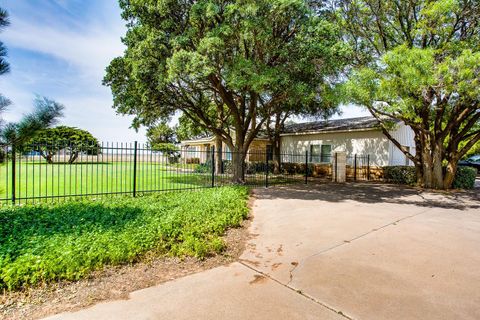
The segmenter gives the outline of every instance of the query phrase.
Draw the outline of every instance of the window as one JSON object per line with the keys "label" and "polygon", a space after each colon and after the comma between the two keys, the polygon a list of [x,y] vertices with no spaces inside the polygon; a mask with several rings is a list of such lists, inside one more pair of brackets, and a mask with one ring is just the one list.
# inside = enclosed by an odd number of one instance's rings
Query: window
{"label": "window", "polygon": [[311,145],[310,148],[310,162],[317,163],[326,163],[330,162],[331,158],[331,145]]}
{"label": "window", "polygon": [[321,148],[321,161],[322,163],[326,163],[330,162],[331,158],[331,145],[322,145]]}
{"label": "window", "polygon": [[225,147],[225,160],[232,160],[232,154],[228,145],[226,146]]}
{"label": "window", "polygon": [[197,147],[195,146],[189,146],[187,149],[187,157],[190,158],[195,158],[197,155]]}
{"label": "window", "polygon": [[310,145],[310,162],[311,162],[315,163],[320,162],[320,155],[321,151],[320,147],[322,146],[318,145]]}

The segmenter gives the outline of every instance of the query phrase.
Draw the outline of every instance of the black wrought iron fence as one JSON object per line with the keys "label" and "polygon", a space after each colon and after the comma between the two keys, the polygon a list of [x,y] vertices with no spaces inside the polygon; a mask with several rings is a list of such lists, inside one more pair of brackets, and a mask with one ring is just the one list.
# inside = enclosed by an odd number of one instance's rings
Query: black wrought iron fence
{"label": "black wrought iron fence", "polygon": [[[219,152],[206,145],[179,149],[160,150],[136,143],[105,143],[98,145],[76,146],[66,143],[47,145],[30,145],[16,148],[9,146],[3,148],[4,159],[0,166],[0,203],[22,203],[79,197],[124,194],[135,196],[143,193],[178,190],[188,190],[229,185],[234,183],[234,163],[235,153],[226,151]],[[308,154],[283,153],[273,159],[273,155],[263,150],[253,150],[245,155],[243,182],[250,186],[268,186],[277,184],[301,182],[305,183],[310,174]]]}
{"label": "black wrought iron fence", "polygon": [[352,155],[348,155],[346,160],[346,176],[347,180],[351,181],[364,180],[370,180],[370,172],[371,166],[370,159],[370,155],[362,155],[354,154]]}

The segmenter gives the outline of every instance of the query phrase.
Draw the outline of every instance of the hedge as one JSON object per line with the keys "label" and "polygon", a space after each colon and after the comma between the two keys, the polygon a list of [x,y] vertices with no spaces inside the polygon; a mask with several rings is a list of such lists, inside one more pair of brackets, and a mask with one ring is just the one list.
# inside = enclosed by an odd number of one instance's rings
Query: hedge
{"label": "hedge", "polygon": [[414,185],[416,182],[416,171],[415,167],[411,166],[385,166],[384,169],[384,177],[386,181],[393,183],[410,185]]}
{"label": "hedge", "polygon": [[[384,169],[384,177],[386,181],[393,183],[411,185],[416,185],[416,168],[412,166],[385,166]],[[452,188],[457,189],[472,189],[474,188],[477,171],[475,168],[459,166],[456,173]]]}
{"label": "hedge", "polygon": [[475,186],[475,181],[477,173],[477,169],[470,167],[465,166],[461,166],[459,167],[458,167],[452,187],[456,189],[473,189]]}

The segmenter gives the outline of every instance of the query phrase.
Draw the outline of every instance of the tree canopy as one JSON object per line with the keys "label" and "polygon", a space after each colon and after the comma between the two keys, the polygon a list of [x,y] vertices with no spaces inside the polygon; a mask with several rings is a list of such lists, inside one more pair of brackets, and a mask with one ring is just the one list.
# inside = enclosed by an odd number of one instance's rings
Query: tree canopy
{"label": "tree canopy", "polygon": [[99,142],[90,132],[78,128],[65,126],[57,126],[57,127],[40,130],[28,143],[28,150],[32,150],[37,151],[46,159],[47,163],[53,163],[53,157],[60,152],[62,149],[68,157],[67,163],[71,164],[76,160],[81,152],[92,155],[97,155],[99,151]]}
{"label": "tree canopy", "polygon": [[320,106],[331,89],[330,80],[337,75],[346,61],[349,51],[341,38],[337,27],[324,18],[312,1],[296,0],[230,0],[170,1],[120,0],[122,16],[128,23],[128,32],[123,40],[127,48],[124,55],[113,60],[108,67],[103,83],[111,87],[114,99],[114,106],[119,113],[135,115],[134,126],[148,125],[160,119],[166,119],[178,111],[214,134],[227,144],[234,152],[234,176],[240,183],[243,179],[243,160],[250,144],[275,109],[280,105]]}
{"label": "tree canopy", "polygon": [[[480,116],[480,8],[477,1],[463,0],[445,0],[429,1],[425,0],[405,1],[341,0],[337,2],[339,19],[349,40],[356,50],[356,70],[352,73],[347,87],[353,101],[366,107],[379,120],[386,136],[416,164],[419,184],[431,188],[450,188],[455,175],[457,163],[480,138],[479,120]],[[399,120],[410,126],[415,134],[415,153],[407,149],[389,134],[392,120]]]}

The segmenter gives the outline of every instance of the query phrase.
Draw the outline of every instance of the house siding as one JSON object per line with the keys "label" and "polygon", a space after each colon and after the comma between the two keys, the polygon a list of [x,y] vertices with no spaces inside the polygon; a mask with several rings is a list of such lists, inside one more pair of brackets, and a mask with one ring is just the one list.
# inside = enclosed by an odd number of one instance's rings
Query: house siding
{"label": "house siding", "polygon": [[[182,143],[181,158],[186,159],[198,158],[200,163],[205,163],[209,158],[209,153],[215,145],[214,141],[191,141]],[[261,162],[265,161],[265,153],[267,149],[267,145],[270,145],[269,141],[257,139],[252,141],[247,154],[246,161],[257,162]],[[224,161],[228,157],[227,153],[230,152],[227,145],[222,142],[222,157]],[[193,152],[188,152],[189,148]]]}
{"label": "house siding", "polygon": [[389,150],[390,146],[389,141],[379,130],[369,130],[367,131],[337,132],[332,132],[309,134],[285,135],[281,137],[281,149],[283,154],[305,154],[305,152],[310,150],[311,145],[332,145],[332,152],[345,151],[348,156],[356,154],[361,155],[370,155],[370,164],[373,166],[385,166],[389,164]]}
{"label": "house siding", "polygon": [[[415,156],[415,151],[414,134],[413,130],[408,126],[404,124],[399,124],[395,130],[391,132],[392,137],[402,145],[410,148],[410,152]],[[412,161],[408,160],[404,153],[398,148],[389,140],[389,152],[390,156],[389,161],[389,165],[413,165]]]}

